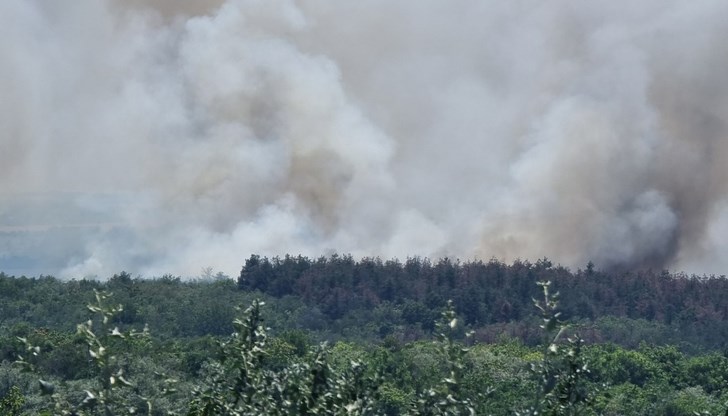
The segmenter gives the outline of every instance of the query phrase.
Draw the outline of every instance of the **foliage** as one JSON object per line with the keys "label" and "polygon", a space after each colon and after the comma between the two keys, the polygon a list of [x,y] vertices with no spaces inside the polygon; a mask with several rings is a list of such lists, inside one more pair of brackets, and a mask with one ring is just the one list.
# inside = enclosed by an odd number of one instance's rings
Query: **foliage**
{"label": "foliage", "polygon": [[538,415],[571,415],[582,414],[585,407],[589,405],[591,398],[586,376],[590,373],[582,355],[583,340],[577,336],[569,337],[563,343],[562,339],[568,327],[565,322],[559,320],[560,314],[557,310],[558,304],[558,292],[552,295],[549,290],[550,282],[539,282],[543,292],[543,300],[534,300],[534,304],[541,314],[543,322],[541,326],[545,333],[545,339],[543,353],[543,359],[531,365],[531,369],[537,380],[537,386],[534,404],[523,414]]}
{"label": "foliage", "polygon": [[[113,318],[124,310],[121,305],[109,305],[107,301],[111,295],[106,292],[95,290],[95,303],[86,306],[93,315],[90,319],[77,325],[77,334],[81,336],[87,347],[87,351],[94,368],[95,382],[83,391],[84,395],[79,399],[72,393],[62,391],[58,386],[42,378],[38,380],[42,394],[51,396],[54,414],[67,415],[106,415],[137,414],[142,411],[151,416],[153,407],[150,399],[138,394],[131,398],[123,390],[135,387],[126,377],[125,371],[126,361],[124,354],[132,349],[128,347],[139,338],[145,338],[149,335],[146,327],[140,332],[133,330],[123,332],[116,326],[111,327]],[[16,363],[32,371],[36,367],[34,363],[40,355],[41,347],[32,344],[25,338],[19,338],[30,355],[26,357],[19,355]]]}
{"label": "foliage", "polygon": [[[715,337],[700,332],[722,329],[721,298],[708,293],[724,284],[711,278],[697,279],[650,272],[606,274],[593,269],[573,273],[544,261],[512,264],[408,259],[405,263],[338,256],[313,260],[298,256],[272,260],[257,258],[256,268],[246,264],[246,286],[221,278],[190,282],[170,276],[147,281],[122,273],[105,282],[12,278],[0,274],[0,360],[16,360],[43,380],[33,382],[6,361],[0,364],[0,414],[130,414],[181,414],[383,414],[387,415],[444,414],[607,414],[723,414],[728,396],[728,359],[721,349],[710,349]],[[551,294],[549,284],[541,284],[539,301],[533,301],[535,281],[545,276],[561,289],[562,296]],[[155,329],[155,338],[130,330],[147,322]],[[627,292],[652,290],[660,285],[685,289],[673,295],[662,288],[653,294]],[[536,303],[540,317],[530,315],[524,298]],[[88,302],[91,320],[77,310]],[[229,304],[251,304],[237,314]],[[262,300],[266,301],[265,320],[276,332],[264,326]],[[81,322],[74,335],[69,319]],[[114,290],[113,305],[107,295],[107,290]],[[573,330],[586,335],[583,342]]]}
{"label": "foliage", "polygon": [[[396,260],[383,261],[378,258],[364,258],[358,261],[347,255],[312,259],[301,256],[291,256],[267,258],[254,255],[247,260],[238,278],[237,287],[245,291],[259,291],[274,297],[297,296],[309,305],[317,307],[331,322],[340,319],[348,313],[361,316],[378,305],[389,302],[397,307],[404,324],[430,331],[434,330],[431,324],[448,299],[452,299],[465,324],[479,328],[493,327],[496,331],[509,323],[525,321],[531,314],[531,298],[540,294],[535,290],[537,281],[550,281],[561,289],[560,309],[564,317],[572,321],[587,320],[595,323],[581,333],[587,342],[611,341],[635,349],[641,340],[648,338],[658,343],[693,343],[697,352],[702,348],[721,348],[728,333],[728,297],[717,295],[728,290],[728,280],[720,276],[688,276],[684,274],[650,270],[603,272],[588,263],[585,270],[572,271],[543,258],[534,263],[517,261],[509,265],[495,260],[462,262],[445,258],[435,262],[420,258],[409,258],[403,263]],[[510,326],[513,335],[535,346],[540,340],[526,326]]]}
{"label": "foliage", "polygon": [[312,353],[309,360],[303,360],[276,371],[264,366],[270,355],[270,341],[261,314],[262,303],[256,300],[234,323],[236,331],[230,340],[220,344],[221,352],[219,362],[212,363],[207,378],[202,386],[194,391],[194,398],[191,403],[189,415],[201,416],[214,415],[299,415],[320,414],[324,415],[371,414],[373,408],[372,383],[363,377],[362,363],[353,360],[348,371],[335,372],[329,363],[327,350],[321,348]]}
{"label": "foliage", "polygon": [[25,398],[17,386],[13,386],[10,390],[0,401],[0,414],[7,416],[16,416],[20,415],[21,410],[25,402]]}
{"label": "foliage", "polygon": [[[467,397],[462,394],[462,382],[464,370],[464,358],[469,350],[454,340],[459,327],[458,319],[451,301],[449,301],[447,309],[443,312],[441,318],[436,325],[437,337],[436,346],[446,366],[446,375],[437,386],[420,393],[411,408],[411,414],[420,415],[475,415],[475,407],[473,398]],[[473,334],[467,333],[468,338]]]}
{"label": "foliage", "polygon": [[[446,258],[434,261],[416,257],[404,261],[364,258],[357,261],[345,254],[313,259],[301,256],[273,257],[250,256],[236,281],[223,278],[185,280],[169,275],[154,279],[142,279],[123,272],[111,277],[108,281],[80,280],[62,281],[46,276],[37,278],[13,277],[0,273],[0,314],[3,326],[8,329],[24,323],[62,333],[75,329],[75,323],[84,320],[83,307],[93,300],[93,289],[111,291],[124,310],[115,317],[115,323],[131,326],[149,324],[159,339],[195,338],[209,335],[219,337],[233,333],[234,309],[220,305],[248,304],[255,298],[261,298],[269,305],[268,320],[271,327],[281,330],[302,329],[312,334],[312,342],[343,337],[361,342],[373,342],[390,336],[408,341],[427,338],[435,332],[434,324],[448,299],[452,299],[463,324],[475,331],[473,341],[495,343],[504,333],[531,346],[540,344],[541,336],[532,322],[532,297],[539,296],[536,281],[551,281],[561,292],[560,309],[563,319],[584,324],[580,334],[587,343],[613,342],[635,350],[645,338],[656,344],[674,344],[683,352],[695,354],[722,349],[728,334],[728,297],[719,295],[728,291],[728,279],[712,276],[694,276],[653,270],[606,272],[587,266],[586,270],[569,270],[544,259],[533,263],[522,261],[506,264],[495,260],[462,262]],[[58,368],[58,374],[80,367],[67,355],[67,368]],[[9,360],[7,346],[0,344],[0,352]],[[79,371],[75,378],[86,376]]]}
{"label": "foliage", "polygon": [[[397,387],[384,381],[379,371],[368,371],[365,356],[345,344],[338,343],[332,350],[323,345],[286,367],[273,369],[265,363],[270,361],[272,343],[262,322],[261,302],[255,301],[235,323],[236,331],[228,342],[221,343],[220,361],[211,364],[205,384],[195,391],[189,415],[201,416],[214,415],[371,415],[380,413],[422,415],[474,415],[474,406],[471,399],[461,395],[459,386],[463,371],[463,358],[468,350],[454,340],[458,320],[452,307],[446,310],[437,326],[440,332],[434,346],[444,359],[448,371],[439,384],[421,391],[413,398]],[[336,364],[336,357],[348,357],[348,365]]]}

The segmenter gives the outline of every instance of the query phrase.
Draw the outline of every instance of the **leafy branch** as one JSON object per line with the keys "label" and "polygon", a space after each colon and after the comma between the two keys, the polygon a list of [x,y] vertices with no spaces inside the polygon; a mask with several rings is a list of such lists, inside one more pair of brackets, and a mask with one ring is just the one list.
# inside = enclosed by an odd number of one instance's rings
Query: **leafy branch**
{"label": "leafy branch", "polygon": [[542,300],[533,299],[534,305],[540,312],[542,323],[539,327],[544,331],[543,358],[538,362],[531,364],[531,371],[537,381],[538,386],[533,403],[530,408],[517,414],[524,415],[550,415],[554,416],[569,415],[575,415],[581,413],[586,405],[590,403],[593,392],[589,390],[586,377],[590,373],[582,354],[583,340],[577,335],[562,339],[568,328],[568,324],[560,319],[561,313],[557,311],[559,298],[559,292],[552,294],[549,289],[551,282],[538,282],[543,294]]}

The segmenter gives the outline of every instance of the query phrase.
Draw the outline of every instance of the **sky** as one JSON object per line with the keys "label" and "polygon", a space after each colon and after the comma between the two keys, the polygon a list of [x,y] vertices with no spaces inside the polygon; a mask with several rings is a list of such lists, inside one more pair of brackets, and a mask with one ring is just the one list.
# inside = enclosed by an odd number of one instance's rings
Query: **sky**
{"label": "sky", "polygon": [[106,277],[123,270],[139,276],[196,276],[209,268],[235,277],[250,254],[319,256],[345,252],[357,257],[406,258],[412,256],[511,261],[547,259],[576,270],[591,261],[602,269],[661,268],[700,274],[726,274],[725,237],[728,231],[728,42],[728,3],[722,0],[613,2],[590,0],[527,1],[343,0],[328,3],[320,0],[74,0],[3,0],[0,4],[0,258],[0,270],[17,275],[50,274],[61,278]]}

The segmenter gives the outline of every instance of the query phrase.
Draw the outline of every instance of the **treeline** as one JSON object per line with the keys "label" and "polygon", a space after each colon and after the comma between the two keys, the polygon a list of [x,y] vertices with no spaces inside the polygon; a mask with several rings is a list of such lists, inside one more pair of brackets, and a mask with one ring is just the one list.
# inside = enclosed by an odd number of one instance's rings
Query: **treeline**
{"label": "treeline", "polygon": [[[723,276],[695,276],[654,270],[607,272],[596,270],[591,263],[576,271],[553,265],[547,258],[535,262],[517,261],[510,265],[496,260],[462,262],[446,258],[435,261],[414,257],[404,261],[367,258],[356,261],[349,255],[314,258],[291,256],[267,258],[254,255],[247,259],[238,279],[238,288],[248,291],[258,291],[275,297],[296,296],[317,307],[332,320],[340,319],[353,311],[371,310],[381,305],[395,305],[405,324],[428,326],[448,299],[453,300],[457,311],[471,328],[485,328],[480,335],[486,340],[492,338],[493,330],[507,330],[510,335],[525,339],[530,337],[528,326],[516,325],[528,318],[532,312],[531,300],[537,295],[536,281],[552,281],[562,294],[560,306],[563,316],[573,321],[592,323],[600,320],[604,329],[623,319],[661,338],[677,331],[681,340],[694,342],[709,348],[723,348],[728,336],[728,280]],[[635,340],[618,333],[606,334],[617,339],[605,339],[604,330],[585,328],[586,335],[596,341],[614,340],[633,345]]]}
{"label": "treeline", "polygon": [[144,279],[122,272],[105,281],[89,280],[62,281],[48,276],[35,278],[13,277],[0,273],[0,326],[22,332],[23,326],[45,327],[54,330],[73,330],[76,322],[82,321],[84,305],[91,300],[93,289],[110,291],[125,310],[116,318],[122,324],[139,325],[149,324],[160,338],[183,338],[229,334],[232,330],[233,306],[249,302],[259,296],[268,302],[271,327],[305,329],[316,341],[345,339],[370,342],[392,337],[401,341],[425,339],[431,335],[435,321],[449,300],[453,301],[458,314],[478,342],[494,342],[504,337],[519,339],[530,346],[540,342],[531,300],[538,295],[537,281],[551,281],[561,294],[560,309],[563,317],[581,326],[580,332],[588,342],[612,342],[634,349],[645,339],[657,344],[672,344],[689,353],[725,350],[728,337],[728,280],[721,276],[690,276],[662,271],[603,272],[589,265],[582,270],[572,271],[543,259],[535,262],[519,261],[512,263],[413,258],[404,261],[367,258],[358,261],[349,256],[334,256],[315,259],[299,256],[272,258],[253,256],[247,259],[237,281],[222,277],[190,280],[168,275],[153,279]]}

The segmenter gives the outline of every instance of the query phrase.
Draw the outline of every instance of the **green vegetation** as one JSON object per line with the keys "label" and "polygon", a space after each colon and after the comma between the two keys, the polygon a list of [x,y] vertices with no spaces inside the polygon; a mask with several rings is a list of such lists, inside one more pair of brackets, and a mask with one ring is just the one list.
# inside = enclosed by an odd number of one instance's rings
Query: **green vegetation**
{"label": "green vegetation", "polygon": [[[219,277],[189,282],[170,276],[145,281],[121,272],[105,282],[0,276],[0,415],[191,415],[507,415],[668,415],[725,414],[728,405],[728,361],[719,336],[702,334],[698,330],[719,330],[724,327],[722,298],[711,293],[724,285],[722,278],[698,278],[651,272],[608,274],[589,269],[573,273],[543,260],[535,264],[467,263],[411,259],[404,263],[373,260],[354,261],[349,257],[264,259],[254,256],[248,260],[237,282]],[[662,292],[618,297],[608,295],[614,283]],[[685,289],[679,293],[668,292],[676,287]],[[475,310],[462,308],[467,301]]]}

